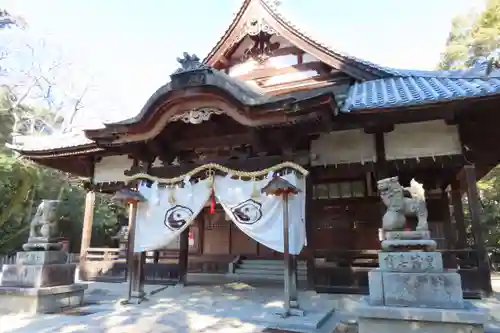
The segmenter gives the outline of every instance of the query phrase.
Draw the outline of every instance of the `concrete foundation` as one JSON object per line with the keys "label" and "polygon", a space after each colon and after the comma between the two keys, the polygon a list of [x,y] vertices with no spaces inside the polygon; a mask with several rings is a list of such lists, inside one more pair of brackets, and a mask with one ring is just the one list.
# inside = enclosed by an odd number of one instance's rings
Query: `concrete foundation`
{"label": "concrete foundation", "polygon": [[33,288],[48,287],[64,285],[69,285],[73,283],[75,274],[76,264],[67,264],[21,265],[16,264],[14,265],[4,265],[0,285],[4,287],[18,287]]}
{"label": "concrete foundation", "polygon": [[463,309],[443,310],[416,308],[377,306],[373,306],[366,303],[358,307],[359,315],[358,327],[360,332],[381,333],[455,333],[459,332],[468,333],[483,333],[487,315],[485,311],[472,307],[470,304]]}
{"label": "concrete foundation", "polygon": [[76,265],[67,263],[67,253],[62,251],[27,251],[17,253],[16,264],[3,266],[0,282],[0,312],[21,313],[55,313],[70,307],[77,307],[82,305],[84,292],[88,285],[74,284]]}
{"label": "concrete foundation", "polygon": [[56,313],[68,308],[81,306],[83,302],[84,292],[87,288],[87,285],[79,284],[39,288],[0,287],[0,312],[7,313]]}

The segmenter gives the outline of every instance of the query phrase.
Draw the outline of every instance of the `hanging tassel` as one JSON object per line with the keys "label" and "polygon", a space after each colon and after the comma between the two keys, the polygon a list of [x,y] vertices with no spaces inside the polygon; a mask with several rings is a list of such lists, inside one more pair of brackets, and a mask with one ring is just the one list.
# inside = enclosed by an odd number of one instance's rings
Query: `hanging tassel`
{"label": "hanging tassel", "polygon": [[252,180],[253,182],[252,193],[251,198],[256,199],[260,197],[259,189],[257,188],[257,184],[255,176]]}
{"label": "hanging tassel", "polygon": [[175,198],[174,189],[175,189],[174,185],[171,185],[169,189],[169,195],[168,202],[172,205],[174,205],[176,201]]}
{"label": "hanging tassel", "polygon": [[211,200],[210,203],[210,208],[209,213],[211,214],[215,214],[216,203],[214,195],[214,194],[213,190],[211,193],[210,200]]}

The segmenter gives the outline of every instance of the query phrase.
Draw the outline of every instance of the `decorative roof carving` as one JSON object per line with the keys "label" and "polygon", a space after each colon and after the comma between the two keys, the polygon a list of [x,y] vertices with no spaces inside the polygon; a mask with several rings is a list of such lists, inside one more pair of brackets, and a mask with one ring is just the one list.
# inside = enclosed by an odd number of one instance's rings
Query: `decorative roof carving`
{"label": "decorative roof carving", "polygon": [[250,36],[256,36],[260,34],[261,33],[266,33],[270,35],[275,35],[276,33],[275,29],[270,25],[262,18],[256,17],[255,17],[248,20],[245,25],[246,29],[245,30],[245,34],[247,34]]}
{"label": "decorative roof carving", "polygon": [[205,107],[207,108],[202,108],[190,110],[183,113],[171,117],[169,121],[182,121],[189,124],[199,124],[210,119],[213,114],[218,115],[222,114],[224,112],[217,108]]}
{"label": "decorative roof carving", "polygon": [[177,57],[177,61],[181,66],[181,68],[179,68],[172,74],[178,74],[186,72],[198,70],[203,69],[208,69],[209,67],[204,64],[200,61],[199,57],[194,54],[190,55],[188,52],[184,52],[182,59],[181,57]]}
{"label": "decorative roof carving", "polygon": [[244,61],[250,59],[254,60],[261,64],[271,57],[276,50],[280,48],[280,43],[276,42],[271,42],[271,38],[273,35],[267,32],[261,31],[254,35],[249,33],[249,36],[252,40],[254,44],[252,46],[245,50],[241,60]]}

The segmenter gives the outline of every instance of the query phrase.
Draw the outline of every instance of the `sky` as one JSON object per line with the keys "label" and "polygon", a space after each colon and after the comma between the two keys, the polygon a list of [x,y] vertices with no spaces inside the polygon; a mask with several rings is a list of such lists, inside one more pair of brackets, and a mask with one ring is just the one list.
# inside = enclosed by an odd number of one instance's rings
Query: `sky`
{"label": "sky", "polygon": [[[86,90],[83,105],[74,122],[85,122],[88,117],[105,121],[119,120],[135,115],[154,91],[169,80],[169,76],[177,67],[176,58],[184,52],[195,53],[202,59],[216,43],[230,23],[242,0],[140,0],[0,0],[0,7],[24,18],[29,24],[28,32],[32,40],[43,40],[45,45],[50,45],[51,54],[57,54],[71,64],[71,74],[65,74],[64,85],[71,86],[73,90]],[[337,49],[354,56],[389,67],[420,69],[434,69],[438,63],[448,35],[453,17],[481,6],[483,0],[282,0],[281,11],[298,26]]]}

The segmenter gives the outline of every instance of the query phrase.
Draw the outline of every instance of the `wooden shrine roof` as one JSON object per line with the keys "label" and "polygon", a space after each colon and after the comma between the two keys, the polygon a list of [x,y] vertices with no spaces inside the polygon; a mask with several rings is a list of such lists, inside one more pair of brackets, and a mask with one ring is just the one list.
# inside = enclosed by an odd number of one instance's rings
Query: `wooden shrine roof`
{"label": "wooden shrine roof", "polygon": [[[452,101],[456,103],[467,103],[490,98],[500,101],[500,69],[486,75],[485,62],[479,62],[471,69],[460,71],[423,71],[388,68],[343,53],[319,41],[284,17],[270,0],[244,0],[240,9],[224,34],[202,62],[189,60],[189,54],[180,60],[182,67],[171,75],[171,80],[155,92],[136,116],[119,122],[106,124],[100,129],[77,130],[45,136],[31,136],[17,137],[10,148],[33,159],[68,157],[102,152],[107,149],[96,141],[109,136],[113,140],[128,133],[135,133],[142,127],[153,126],[162,112],[167,113],[177,104],[204,98],[225,103],[227,109],[245,125],[256,127],[268,124],[295,123],[321,107],[321,112],[329,111],[332,117],[341,113],[344,120],[355,118],[360,121],[359,115],[367,113],[372,115],[395,109],[405,110],[418,107],[418,112],[429,107]],[[223,67],[226,55],[253,29],[254,23],[262,30],[271,30],[326,64],[343,70],[354,79],[340,97],[333,85],[274,96],[269,95],[219,70]],[[169,117],[176,115],[173,110]]]}
{"label": "wooden shrine roof", "polygon": [[258,25],[258,29],[275,32],[287,39],[300,48],[327,64],[335,68],[341,68],[342,71],[360,80],[373,79],[388,77],[400,74],[397,70],[381,66],[345,53],[321,41],[287,18],[271,0],[244,0],[241,6],[235,15],[233,20],[219,40],[202,62],[216,68],[224,64],[225,55],[247,35],[247,33],[255,28],[249,25]]}

